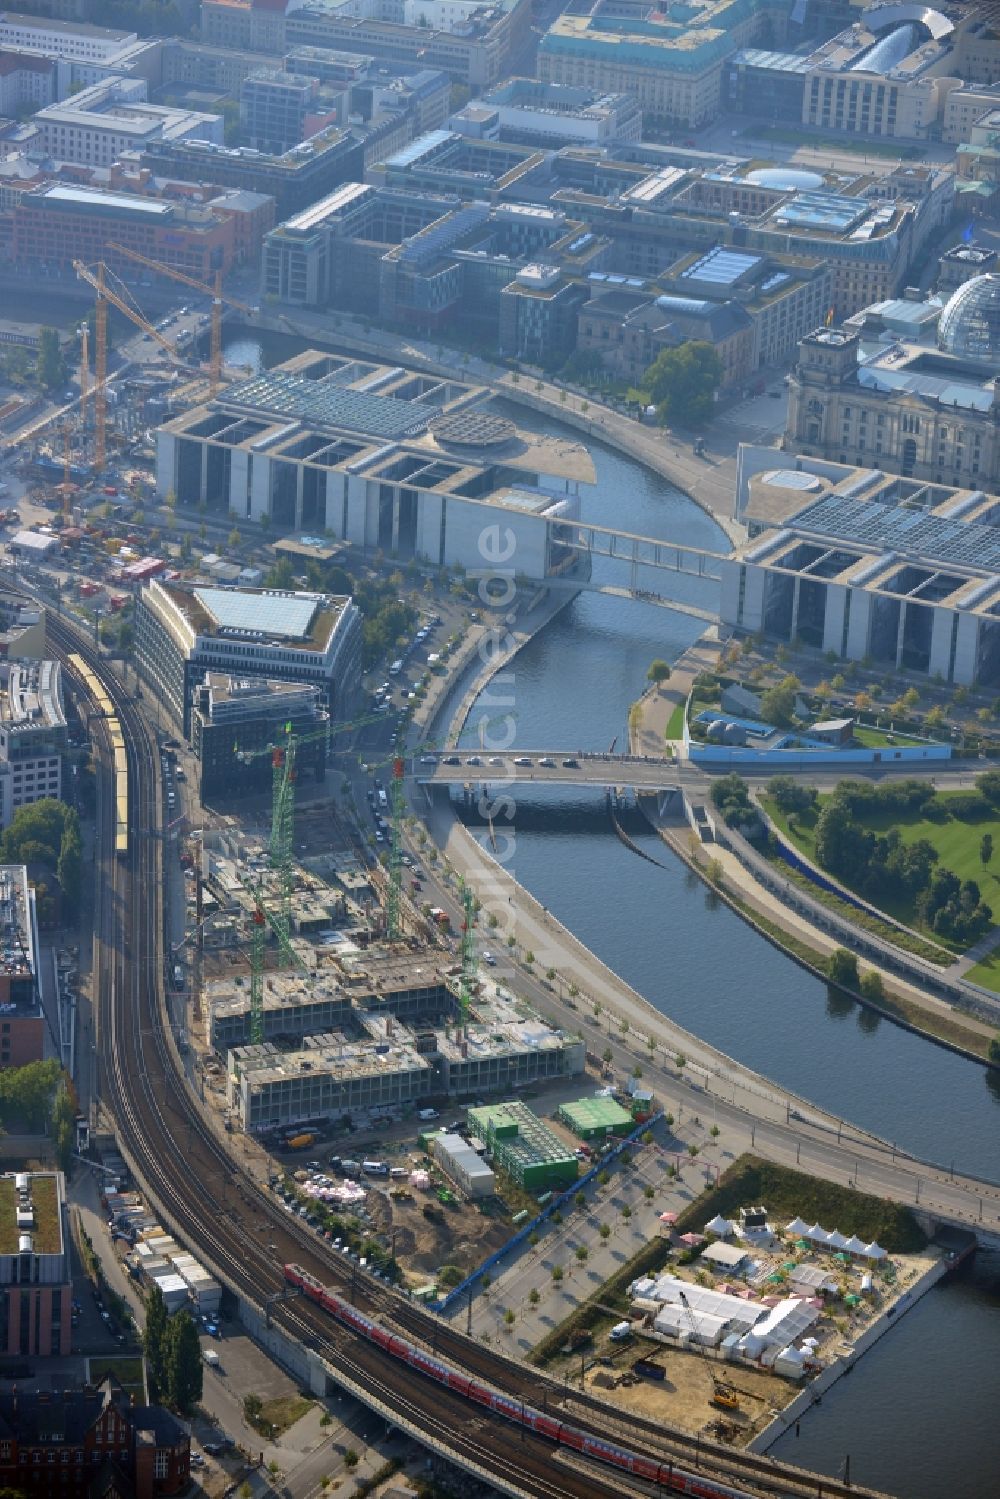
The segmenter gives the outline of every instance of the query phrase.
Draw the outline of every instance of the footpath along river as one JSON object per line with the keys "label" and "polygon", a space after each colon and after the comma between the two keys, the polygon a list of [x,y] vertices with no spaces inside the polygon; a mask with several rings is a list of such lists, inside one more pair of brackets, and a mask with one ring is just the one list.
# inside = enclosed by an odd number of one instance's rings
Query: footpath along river
{"label": "footpath along river", "polygon": [[[659,869],[626,850],[606,824],[599,792],[563,789],[519,795],[513,874],[601,958],[660,1009],[723,1050],[817,1103],[927,1158],[1000,1179],[1000,1083],[978,1066],[911,1035],[830,992],[746,927],[648,833],[634,832],[637,843],[665,865]],[[777,1449],[779,1456],[834,1474],[850,1452],[852,1477],[912,1499],[977,1499],[995,1489],[995,1449],[990,1428],[1000,1395],[1000,1260],[985,1254],[974,1273],[934,1291],[842,1381]],[[615,736],[623,743],[629,705],[640,695],[650,659],[676,657],[700,632],[697,621],[633,600],[588,593],[580,595],[515,661],[511,691],[521,745],[605,750]],[[713,548],[726,544],[716,524],[687,498],[637,464],[600,447],[593,449],[598,483],[583,496],[584,518]],[[262,345],[243,336],[226,348],[233,361],[259,363]],[[624,583],[621,566],[598,559],[594,579]],[[295,345],[285,338],[263,343],[264,357],[287,357]],[[468,743],[476,743],[476,711],[472,711]]]}

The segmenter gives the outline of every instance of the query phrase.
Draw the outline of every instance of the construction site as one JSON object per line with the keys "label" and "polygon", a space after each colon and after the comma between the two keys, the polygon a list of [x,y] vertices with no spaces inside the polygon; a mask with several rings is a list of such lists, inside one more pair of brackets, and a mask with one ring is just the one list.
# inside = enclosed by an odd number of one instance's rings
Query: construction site
{"label": "construction site", "polygon": [[[211,299],[210,312],[201,319],[202,328],[183,328],[174,338],[167,335],[168,320],[153,322],[142,309],[134,290],[103,259],[90,266],[78,260],[72,263],[79,281],[94,293],[93,314],[81,323],[68,347],[78,348],[77,391],[67,391],[57,411],[36,412],[40,399],[11,398],[0,415],[7,439],[17,449],[22,475],[39,483],[55,499],[67,524],[75,508],[106,498],[105,479],[116,478],[136,502],[147,496],[154,453],[147,433],[169,405],[185,408],[216,393],[226,376],[222,346],[224,308],[247,315],[252,309],[223,291],[221,270],[210,284],[119,244],[108,244],[108,255],[131,262],[144,281],[172,282]],[[111,349],[110,320],[113,310],[152,347],[126,360],[114,360]],[[198,354],[202,333],[208,336],[207,359]]]}

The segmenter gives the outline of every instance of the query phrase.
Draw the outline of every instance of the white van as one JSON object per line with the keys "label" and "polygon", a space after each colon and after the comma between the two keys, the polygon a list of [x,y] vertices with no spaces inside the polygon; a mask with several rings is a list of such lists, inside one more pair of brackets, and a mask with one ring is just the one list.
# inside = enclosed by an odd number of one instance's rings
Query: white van
{"label": "white van", "polygon": [[426,1108],[418,1111],[418,1119],[425,1121],[436,1120],[439,1116],[438,1111],[432,1108]]}
{"label": "white van", "polygon": [[221,1361],[218,1353],[211,1349],[207,1349],[203,1351],[202,1357],[205,1364],[210,1367],[217,1370],[221,1368]]}
{"label": "white van", "polygon": [[403,663],[402,659],[397,659],[392,662],[389,668],[389,676],[395,676],[399,675],[403,668]]}

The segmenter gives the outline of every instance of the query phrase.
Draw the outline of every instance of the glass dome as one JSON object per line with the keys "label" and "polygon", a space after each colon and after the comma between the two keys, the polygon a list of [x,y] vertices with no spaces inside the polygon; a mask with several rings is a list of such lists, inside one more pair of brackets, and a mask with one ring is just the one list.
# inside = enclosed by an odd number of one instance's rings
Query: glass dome
{"label": "glass dome", "polygon": [[938,344],[941,350],[963,358],[985,363],[1000,361],[1000,275],[985,274],[971,279],[959,287],[945,305],[938,322]]}

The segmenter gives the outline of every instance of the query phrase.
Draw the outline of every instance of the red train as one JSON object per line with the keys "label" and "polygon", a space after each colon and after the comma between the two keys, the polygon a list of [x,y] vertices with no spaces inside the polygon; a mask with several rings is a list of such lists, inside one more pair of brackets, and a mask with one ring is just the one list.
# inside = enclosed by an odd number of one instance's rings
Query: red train
{"label": "red train", "polygon": [[747,1499],[745,1492],[640,1455],[571,1426],[554,1416],[526,1405],[473,1379],[360,1312],[297,1264],[284,1265],[285,1280],[295,1286],[337,1320],[425,1376],[459,1393],[463,1398],[486,1407],[515,1424],[525,1425],[553,1443],[570,1447],[594,1459],[625,1470],[673,1492],[705,1499]]}

